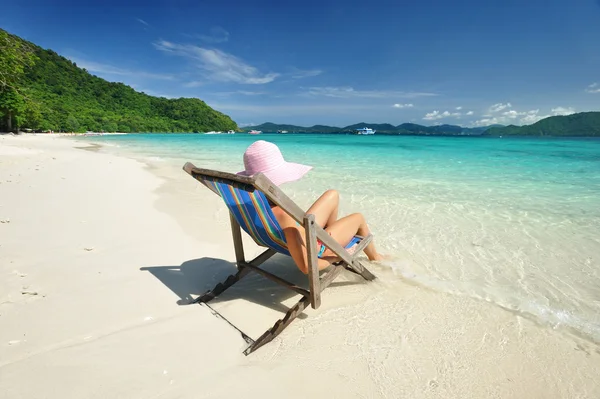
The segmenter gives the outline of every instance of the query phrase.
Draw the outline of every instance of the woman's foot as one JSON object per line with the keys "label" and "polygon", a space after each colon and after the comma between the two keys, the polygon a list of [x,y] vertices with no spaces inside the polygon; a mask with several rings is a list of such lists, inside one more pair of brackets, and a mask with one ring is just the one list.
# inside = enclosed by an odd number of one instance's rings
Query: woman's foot
{"label": "woman's foot", "polygon": [[375,261],[382,261],[388,259],[390,259],[390,257],[389,255],[379,254],[381,253],[376,253],[375,256],[374,256],[368,260]]}

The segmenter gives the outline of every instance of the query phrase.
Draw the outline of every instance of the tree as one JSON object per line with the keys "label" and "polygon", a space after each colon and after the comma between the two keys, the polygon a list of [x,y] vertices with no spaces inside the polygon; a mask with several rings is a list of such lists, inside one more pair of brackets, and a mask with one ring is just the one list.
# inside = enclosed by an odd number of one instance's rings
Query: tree
{"label": "tree", "polygon": [[116,132],[118,129],[117,123],[114,121],[110,121],[104,125],[104,130],[107,132]]}
{"label": "tree", "polygon": [[22,121],[23,114],[26,108],[24,98],[15,90],[7,87],[0,90],[0,111],[3,115],[6,121],[7,131],[13,131],[13,126],[18,127]]}
{"label": "tree", "polygon": [[5,31],[0,28],[0,87],[4,88],[7,86],[15,88],[16,83],[23,74],[25,69],[30,66],[35,62],[35,56],[32,49],[26,43],[14,36],[10,35]]}
{"label": "tree", "polygon": [[34,54],[33,49],[24,42],[0,29],[0,110],[5,118],[7,130],[12,131],[14,121],[17,127],[23,118],[23,113],[25,109],[25,102],[27,98],[23,95],[24,89],[21,85],[22,78],[26,69],[34,64],[36,58]]}
{"label": "tree", "polygon": [[68,115],[66,122],[66,127],[68,131],[73,132],[77,132],[79,128],[80,125],[76,117],[71,114]]}
{"label": "tree", "polygon": [[32,101],[26,103],[24,115],[24,120],[22,126],[36,130],[42,128],[43,124],[43,116],[41,112],[39,104]]}

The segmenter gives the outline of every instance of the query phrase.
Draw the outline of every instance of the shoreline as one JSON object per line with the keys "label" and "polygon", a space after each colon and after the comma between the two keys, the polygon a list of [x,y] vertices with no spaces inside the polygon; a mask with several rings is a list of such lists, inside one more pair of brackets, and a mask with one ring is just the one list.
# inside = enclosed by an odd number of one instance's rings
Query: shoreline
{"label": "shoreline", "polygon": [[[369,212],[368,220],[375,221],[374,228],[379,240],[395,252],[398,247],[407,255],[399,264],[394,264],[397,273],[406,281],[428,287],[434,291],[463,295],[476,300],[492,302],[497,306],[548,328],[553,328],[578,337],[596,345],[600,344],[600,325],[593,312],[587,315],[572,311],[576,306],[562,306],[561,302],[547,303],[544,297],[519,296],[515,298],[510,288],[498,287],[487,289],[485,281],[472,282],[454,276],[450,279],[437,277],[426,271],[424,266],[437,255],[434,246],[425,251],[410,251],[411,244],[396,243],[388,237],[400,233],[404,236],[402,241],[411,240],[414,247],[416,240],[427,239],[427,230],[431,231],[431,225],[423,225],[424,229],[402,229],[390,228],[388,222],[375,219],[378,214],[385,211],[379,208],[372,211],[357,203],[348,208],[348,196],[352,196],[352,191],[338,182],[333,186],[342,190],[342,212]],[[144,150],[138,151],[134,138],[123,140],[80,140],[84,142],[106,143],[106,151],[135,159],[148,165],[152,172],[164,178],[176,181],[180,179],[180,168],[185,162],[206,159],[202,151],[186,150],[176,153],[169,150],[169,141],[164,142],[163,149],[148,147],[150,137],[139,138]],[[456,218],[445,223],[447,225],[457,225],[457,233],[472,230],[474,226],[477,230],[464,238],[475,247],[481,247],[481,235],[488,236],[488,244],[503,242],[497,247],[485,245],[487,251],[493,250],[502,256],[522,247],[519,239],[502,242],[502,236],[491,237],[496,233],[490,223],[484,228],[477,224],[483,213],[479,212],[471,218],[470,225],[462,225]],[[286,192],[296,198],[306,200],[307,198],[301,191],[310,192],[316,195],[315,191],[331,188],[329,178],[327,173],[316,178],[308,176],[309,183],[304,185],[302,191],[293,186],[286,187]],[[231,162],[223,163],[223,158],[213,153],[210,168],[222,168],[227,171],[236,171],[240,167]],[[449,243],[449,248],[468,256],[471,246],[457,247],[463,243],[456,241]],[[542,239],[546,246],[557,248],[552,234],[542,237],[525,236],[524,239]],[[179,221],[181,225],[188,225],[185,231],[193,233],[197,221],[190,223],[187,217]],[[413,209],[413,213],[419,213],[414,204],[400,201],[395,207]],[[530,266],[536,267],[536,256],[528,259],[512,259],[512,262],[528,261]],[[472,267],[483,270],[490,267],[482,257],[481,264],[474,263]],[[513,206],[508,202],[504,202],[492,211],[501,212],[506,211],[506,206]],[[214,145],[215,150],[223,146],[226,140],[220,143],[208,141],[202,146]],[[528,278],[531,282],[544,277],[538,273],[536,277],[529,274]],[[575,263],[579,257],[570,252],[571,264]],[[529,225],[529,231],[534,232],[542,225]],[[176,187],[164,190],[163,194],[168,196]],[[594,237],[594,232],[586,231],[582,234]],[[235,151],[240,153],[244,150],[237,144]],[[530,208],[520,208],[520,211],[537,211]],[[300,205],[309,206],[311,202],[301,201]],[[400,183],[409,186],[414,182],[404,181]],[[196,194],[188,191],[184,196],[189,197]],[[413,218],[412,224],[421,223],[417,218]],[[510,274],[503,277],[508,281],[512,280]],[[498,264],[491,267],[501,269],[503,265]],[[513,275],[513,279],[519,279],[523,276]],[[381,227],[387,227],[386,233],[380,230]],[[220,164],[213,162],[216,158],[220,159]],[[521,199],[528,200],[527,195],[522,195]],[[215,209],[219,209],[220,203],[215,203]],[[475,208],[477,204],[469,203],[470,207]],[[437,229],[440,223],[436,223],[432,226]],[[457,204],[464,204],[458,197]],[[201,142],[196,140],[191,146]],[[567,232],[557,232],[564,236]],[[572,244],[581,244],[574,240]],[[445,258],[445,262],[454,260]],[[196,159],[189,154],[196,154]],[[428,182],[435,184],[435,179]],[[182,155],[187,153],[188,159]],[[425,203],[432,200],[426,198]],[[522,232],[514,231],[517,235]],[[173,170],[177,176],[173,177]],[[227,144],[226,149],[232,146]],[[578,229],[572,228],[570,232]]]}
{"label": "shoreline", "polygon": [[[345,274],[342,283],[323,292],[323,307],[292,323],[278,338],[249,357],[240,354],[245,345],[238,333],[203,306],[179,306],[185,301],[211,287],[233,270],[233,255],[227,213],[216,196],[171,165],[145,163],[104,151],[80,151],[82,141],[22,136],[0,136],[0,219],[11,221],[0,225],[0,232],[5,239],[1,246],[0,316],[6,328],[0,330],[0,390],[12,397],[87,397],[91,395],[137,397],[282,397],[330,396],[349,397],[479,398],[490,397],[598,397],[600,389],[595,377],[600,364],[600,348],[588,342],[542,326],[482,300],[443,294],[407,282],[382,265],[371,268],[380,280],[366,285]],[[215,303],[216,309],[253,338],[269,327],[294,298],[253,276]],[[284,276],[303,285],[305,278],[286,257],[275,257],[265,268],[284,268]],[[296,375],[303,375],[313,383],[297,386]],[[260,249],[248,246],[247,257]],[[232,387],[231,380],[245,381]]]}
{"label": "shoreline", "polygon": [[[534,139],[585,140],[600,140],[600,136],[595,136],[591,135],[587,136],[551,135],[492,135],[460,134],[421,134],[377,133],[375,134],[366,136],[381,136],[418,137],[469,138],[492,139]],[[124,132],[102,133],[98,132],[76,133],[33,133],[21,132],[17,134],[9,132],[0,132],[0,136],[5,135],[13,135],[17,136],[22,135],[57,137],[62,136],[87,137],[100,136],[139,135],[149,134],[186,135],[203,135],[207,134],[210,136],[230,136],[230,134],[223,133],[219,134],[209,134],[205,132]],[[335,136],[339,135],[358,136],[354,133],[350,132],[290,132],[285,135],[301,135],[305,136],[316,135],[331,135]],[[268,136],[275,135],[280,135],[280,133],[274,132],[262,132],[258,137],[264,134]],[[237,135],[249,135],[249,132],[236,132]]]}

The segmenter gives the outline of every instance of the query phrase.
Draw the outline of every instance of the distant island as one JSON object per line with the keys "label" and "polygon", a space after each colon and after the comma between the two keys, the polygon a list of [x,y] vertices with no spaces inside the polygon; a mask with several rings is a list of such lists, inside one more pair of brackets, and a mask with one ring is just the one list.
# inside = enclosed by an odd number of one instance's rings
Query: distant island
{"label": "distant island", "polygon": [[414,135],[425,136],[429,135],[442,136],[545,136],[600,137],[600,112],[583,112],[565,116],[554,116],[543,119],[531,125],[521,126],[508,125],[510,126],[495,125],[471,128],[447,124],[432,126],[426,126],[410,123],[406,123],[396,126],[390,124],[362,123],[341,127],[318,125],[307,127],[286,124],[264,123],[259,125],[244,127],[243,131],[256,130],[268,132],[286,131],[290,133],[353,133],[360,128],[368,127],[376,130],[378,134],[407,135]]}
{"label": "distant island", "polygon": [[531,125],[519,126],[511,125],[503,127],[491,127],[485,131],[485,135],[498,136],[560,136],[583,137],[600,137],[600,112],[583,112],[564,116],[554,116],[543,119]]}
{"label": "distant island", "polygon": [[471,128],[465,128],[460,126],[447,124],[434,126],[426,126],[410,123],[406,123],[396,126],[389,124],[367,123],[363,122],[344,127],[340,127],[321,125],[317,125],[310,127],[282,124],[277,124],[268,122],[255,126],[244,127],[243,131],[257,130],[265,132],[271,132],[286,131],[290,133],[353,133],[358,129],[368,127],[376,130],[377,134],[421,135],[481,135],[491,126]]}
{"label": "distant island", "polygon": [[211,108],[205,102],[195,98],[170,99],[152,96],[139,92],[124,84],[110,82],[92,75],[69,60],[50,50],[45,50],[12,34],[0,29],[0,131],[11,131],[26,127],[31,130],[81,132],[90,131],[103,132],[201,132],[213,130],[238,130],[237,125],[230,117]]}

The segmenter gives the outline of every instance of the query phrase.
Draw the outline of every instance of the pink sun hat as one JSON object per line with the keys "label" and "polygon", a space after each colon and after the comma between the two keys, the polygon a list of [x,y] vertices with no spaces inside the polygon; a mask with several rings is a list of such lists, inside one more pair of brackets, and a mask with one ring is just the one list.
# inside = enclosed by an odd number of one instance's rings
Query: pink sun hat
{"label": "pink sun hat", "polygon": [[276,185],[278,186],[285,183],[298,180],[304,176],[308,171],[312,169],[312,166],[289,162],[285,161],[280,150],[275,144],[263,140],[259,140],[250,145],[245,152],[243,157],[245,169],[237,174],[247,176],[251,176],[258,173],[262,173]]}

